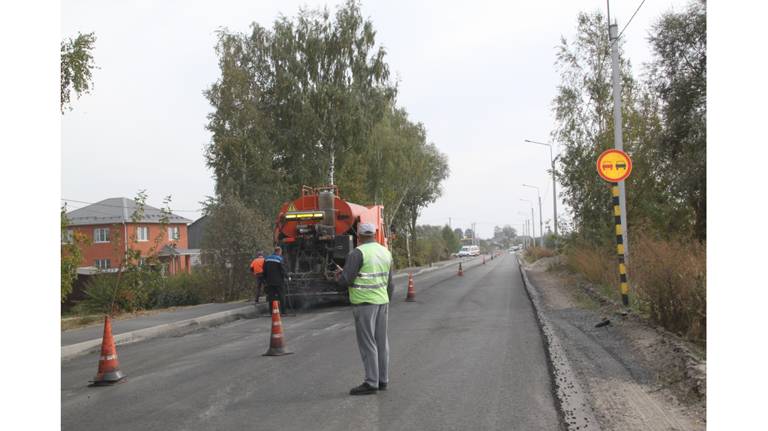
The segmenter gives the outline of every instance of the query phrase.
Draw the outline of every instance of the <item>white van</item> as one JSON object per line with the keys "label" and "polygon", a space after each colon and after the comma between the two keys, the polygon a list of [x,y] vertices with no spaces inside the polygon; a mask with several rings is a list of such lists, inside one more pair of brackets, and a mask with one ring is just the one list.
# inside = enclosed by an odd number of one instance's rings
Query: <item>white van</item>
{"label": "white van", "polygon": [[478,256],[480,255],[480,251],[479,246],[475,245],[466,245],[468,246],[463,246],[460,250],[457,255],[459,257],[474,256]]}

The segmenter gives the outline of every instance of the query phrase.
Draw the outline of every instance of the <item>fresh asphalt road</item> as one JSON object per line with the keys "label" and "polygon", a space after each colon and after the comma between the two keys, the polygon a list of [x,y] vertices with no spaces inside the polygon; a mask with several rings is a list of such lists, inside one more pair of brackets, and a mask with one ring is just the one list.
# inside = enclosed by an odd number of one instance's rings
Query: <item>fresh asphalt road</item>
{"label": "fresh asphalt road", "polygon": [[281,357],[263,357],[269,343],[270,321],[268,317],[241,320],[179,337],[165,337],[117,347],[122,371],[128,376],[127,382],[108,387],[87,387],[97,368],[97,355],[88,355],[62,363],[62,430],[242,430],[246,429],[327,430],[556,430],[561,428],[554,403],[543,343],[513,256],[505,255],[481,265],[478,260],[469,265],[462,278],[455,275],[455,264],[415,277],[416,302],[405,303],[402,281],[390,307],[389,330],[391,357],[389,390],[367,396],[350,396],[347,391],[364,380],[349,307],[325,306],[283,318],[286,347],[295,354]]}

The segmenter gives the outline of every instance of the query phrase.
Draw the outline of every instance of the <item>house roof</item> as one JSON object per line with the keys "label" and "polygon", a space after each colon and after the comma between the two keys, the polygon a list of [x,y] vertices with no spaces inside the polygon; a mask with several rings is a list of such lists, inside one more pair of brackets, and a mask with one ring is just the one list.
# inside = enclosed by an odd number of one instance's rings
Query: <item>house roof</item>
{"label": "house roof", "polygon": [[204,215],[202,216],[190,224],[190,227],[204,224],[207,222],[207,215]]}
{"label": "house roof", "polygon": [[[121,198],[110,198],[67,213],[70,226],[103,224],[126,223],[133,223],[132,216],[138,207],[134,200],[120,197]],[[160,209],[148,205],[144,205],[144,216],[135,222],[141,223],[161,223],[161,218],[164,216]],[[186,224],[192,221],[185,218],[171,213],[168,217],[168,223],[181,223]]]}

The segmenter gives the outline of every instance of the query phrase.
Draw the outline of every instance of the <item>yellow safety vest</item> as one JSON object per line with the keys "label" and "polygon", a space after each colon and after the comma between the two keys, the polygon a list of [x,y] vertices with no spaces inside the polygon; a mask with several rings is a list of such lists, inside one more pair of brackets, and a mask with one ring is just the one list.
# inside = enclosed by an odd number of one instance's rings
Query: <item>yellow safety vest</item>
{"label": "yellow safety vest", "polygon": [[358,274],[349,288],[349,297],[352,304],[368,303],[373,304],[385,304],[389,302],[387,288],[390,270],[392,263],[392,255],[388,249],[375,242],[370,242],[356,248],[361,251],[363,256],[363,262]]}

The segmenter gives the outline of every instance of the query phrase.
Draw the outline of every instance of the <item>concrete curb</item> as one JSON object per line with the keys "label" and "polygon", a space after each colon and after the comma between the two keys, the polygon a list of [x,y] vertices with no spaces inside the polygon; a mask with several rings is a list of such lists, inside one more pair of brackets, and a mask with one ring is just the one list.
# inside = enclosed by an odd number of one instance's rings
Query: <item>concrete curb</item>
{"label": "concrete curb", "polygon": [[[252,304],[235,309],[219,312],[184,320],[119,334],[113,336],[116,345],[121,345],[149,339],[172,333],[178,335],[183,335],[199,329],[219,325],[243,318],[251,317],[267,311],[267,304],[260,303],[257,307]],[[99,349],[103,340],[99,338],[61,347],[61,360],[66,360]]]}
{"label": "concrete curb", "polygon": [[584,396],[584,392],[572,368],[558,337],[554,331],[549,321],[542,311],[539,292],[529,280],[520,258],[516,255],[519,268],[527,294],[533,305],[545,344],[556,402],[566,430],[600,430],[600,426],[595,417],[591,407]]}

